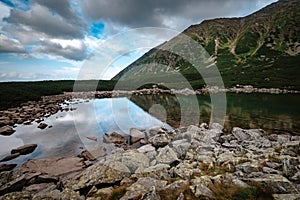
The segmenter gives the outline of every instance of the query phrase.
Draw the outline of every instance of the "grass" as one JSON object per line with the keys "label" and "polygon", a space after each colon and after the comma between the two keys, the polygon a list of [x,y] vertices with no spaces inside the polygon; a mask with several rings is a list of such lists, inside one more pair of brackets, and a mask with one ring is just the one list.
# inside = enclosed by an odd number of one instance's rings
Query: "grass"
{"label": "grass", "polygon": [[215,197],[215,199],[222,200],[269,200],[273,199],[271,189],[270,191],[267,187],[263,189],[257,186],[241,187],[231,183],[227,184],[222,183],[218,184],[214,184],[209,187],[212,191]]}
{"label": "grass", "polygon": [[[0,83],[0,106],[1,104],[0,111],[12,107],[16,107],[25,102],[30,101],[37,101],[41,99],[41,96],[62,94],[64,92],[69,92],[73,91],[73,87],[75,82],[74,80],[64,80],[60,81],[48,81],[26,82],[4,82]],[[77,84],[78,84],[77,91],[83,91],[104,90],[113,90],[114,86],[116,82],[114,81],[106,81],[102,80],[98,82],[99,81],[93,80],[88,81],[78,81]]]}
{"label": "grass", "polygon": [[112,192],[108,197],[107,197],[103,199],[110,200],[117,200],[121,198],[121,197],[125,195],[126,191],[126,189],[127,185],[122,185],[122,186],[115,188],[114,188]]}

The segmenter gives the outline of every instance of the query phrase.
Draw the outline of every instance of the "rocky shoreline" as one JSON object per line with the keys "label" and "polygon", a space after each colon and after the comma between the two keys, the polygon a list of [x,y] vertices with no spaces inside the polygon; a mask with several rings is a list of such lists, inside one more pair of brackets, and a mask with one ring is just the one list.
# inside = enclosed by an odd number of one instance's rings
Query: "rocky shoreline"
{"label": "rocky shoreline", "polygon": [[170,132],[160,128],[153,128],[146,132],[133,128],[128,138],[116,133],[108,134],[103,136],[103,142],[115,144],[113,150],[100,155],[91,151],[86,150],[77,157],[56,158],[39,160],[30,160],[14,170],[0,172],[0,199],[128,199],[226,199],[230,198],[237,199],[300,199],[300,151],[299,146],[300,136],[282,135],[266,135],[262,129],[251,129],[247,130],[235,127],[230,134],[225,134],[221,125],[215,123],[210,126],[203,124],[199,127],[192,125],[186,128],[180,128]]}
{"label": "rocky shoreline", "polygon": [[[216,87],[208,87],[198,90],[192,90],[188,89],[176,90],[172,89],[170,90],[166,90],[157,88],[136,90],[128,91],[123,90],[105,91],[81,92],[66,92],[62,94],[58,95],[47,96],[43,96],[40,101],[30,101],[23,103],[18,107],[12,108],[5,110],[0,111],[0,135],[4,135],[8,136],[14,133],[13,127],[17,124],[23,124],[28,125],[34,122],[41,123],[43,119],[60,111],[69,111],[75,108],[63,108],[62,104],[70,105],[64,101],[69,101],[75,98],[80,99],[106,98],[117,97],[122,97],[130,95],[137,95],[160,94],[183,95],[192,95],[211,94],[220,92],[243,93],[260,93],[283,94],[296,94],[300,93],[300,91],[290,90],[271,88],[270,89],[264,88],[254,88],[251,86],[240,86],[236,87],[227,89],[223,89]],[[43,124],[39,124],[39,128],[43,129],[47,127],[47,125],[42,123]]]}
{"label": "rocky shoreline", "polygon": [[[255,129],[245,130],[237,127],[229,134],[223,132],[223,127],[218,124],[207,125],[203,123],[199,128],[192,125],[186,128],[180,128],[170,132],[160,128],[154,128],[146,132],[132,128],[129,136],[125,137],[116,133],[107,134],[103,136],[103,141],[115,147],[110,151],[105,148],[93,150],[84,150],[77,156],[71,157],[30,160],[16,169],[16,164],[0,164],[0,199],[122,199],[225,199],[233,196],[237,199],[257,197],[265,199],[300,199],[300,151],[299,147],[300,137],[287,134],[281,135],[268,135],[262,130]],[[16,124],[22,124],[27,125],[37,121],[39,129],[50,127],[42,120],[58,112],[75,110],[70,105],[75,104],[95,98],[106,98],[130,95],[149,94],[159,94],[163,93],[187,95],[194,94],[192,90],[162,90],[157,88],[132,91],[108,91],[65,93],[60,95],[46,96],[36,102],[27,102],[16,108],[0,111],[0,135],[8,136],[14,133]],[[38,145],[28,144],[12,150],[10,155],[1,158],[1,162],[12,160],[21,155],[32,153]],[[92,141],[97,142],[97,138],[88,138]],[[229,196],[223,198],[224,192]]]}

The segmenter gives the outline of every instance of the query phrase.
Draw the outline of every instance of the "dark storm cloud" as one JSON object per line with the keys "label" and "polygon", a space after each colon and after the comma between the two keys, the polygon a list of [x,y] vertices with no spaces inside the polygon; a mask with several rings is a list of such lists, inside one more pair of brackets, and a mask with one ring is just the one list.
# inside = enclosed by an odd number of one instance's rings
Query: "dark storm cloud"
{"label": "dark storm cloud", "polygon": [[9,16],[3,20],[7,22],[7,23],[19,26],[23,25],[28,27],[34,31],[42,33],[47,36],[66,39],[83,38],[85,33],[85,23],[72,12],[69,4],[64,1],[58,3],[58,7],[54,6],[46,1],[41,5],[37,3],[39,2],[33,4],[31,10],[27,11],[24,11],[16,9],[12,9]]}
{"label": "dark storm cloud", "polygon": [[173,23],[176,27],[176,23],[181,23],[183,19],[189,20],[195,22],[200,22],[200,20],[211,18],[229,16],[235,14],[246,6],[255,7],[258,0],[225,0],[227,1],[219,0],[209,0],[211,1],[203,0],[125,0],[86,0],[82,2],[82,6],[84,15],[94,20],[105,20],[125,25],[131,27],[158,26],[169,26],[165,23]]}
{"label": "dark storm cloud", "polygon": [[87,48],[82,42],[82,44],[80,48],[78,48],[71,46],[63,47],[61,44],[53,42],[47,41],[45,41],[40,44],[42,45],[34,49],[35,52],[43,53],[48,54],[54,55],[61,56],[65,58],[78,61],[83,60],[87,57],[87,56],[86,52]]}

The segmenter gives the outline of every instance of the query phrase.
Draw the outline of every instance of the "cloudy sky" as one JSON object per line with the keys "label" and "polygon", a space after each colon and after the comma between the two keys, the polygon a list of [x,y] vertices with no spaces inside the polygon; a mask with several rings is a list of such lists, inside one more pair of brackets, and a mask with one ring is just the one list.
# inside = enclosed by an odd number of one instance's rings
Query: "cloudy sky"
{"label": "cloudy sky", "polygon": [[[108,41],[113,41],[114,37],[136,28],[151,27],[157,27],[181,31],[193,24],[199,23],[205,19],[210,19],[218,17],[236,17],[245,16],[275,1],[274,0],[158,0],[39,0],[0,0],[0,81],[71,79],[76,79],[81,68],[94,56],[96,51],[119,56],[106,68],[105,73],[97,74],[97,67],[105,67],[100,65],[96,66],[94,71],[85,75],[83,79],[92,79],[97,78],[108,79],[151,48],[170,38],[171,34],[150,34],[140,31],[130,38],[126,37],[110,46]],[[137,46],[145,48],[132,49]],[[132,42],[136,44],[131,46]]]}

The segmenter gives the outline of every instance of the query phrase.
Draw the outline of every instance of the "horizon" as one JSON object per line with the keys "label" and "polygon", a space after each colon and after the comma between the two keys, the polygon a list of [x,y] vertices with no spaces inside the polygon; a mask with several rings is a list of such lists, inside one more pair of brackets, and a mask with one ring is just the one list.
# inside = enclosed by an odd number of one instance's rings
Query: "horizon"
{"label": "horizon", "polygon": [[[203,1],[192,1],[188,5],[180,1],[174,2],[167,0],[163,1],[158,4],[148,2],[138,3],[133,0],[121,10],[117,4],[105,0],[97,2],[88,1],[82,2],[65,0],[57,2],[35,0],[31,1],[25,0],[0,0],[0,47],[0,82],[48,81],[55,80],[76,80],[81,67],[87,62],[97,47],[117,34],[121,34],[136,28],[151,27],[165,28],[181,32],[191,25],[198,24],[207,19],[241,17],[251,14],[276,1],[272,0],[240,1],[230,0],[220,3],[216,1],[207,2]],[[104,51],[114,51],[123,54],[110,64],[108,70],[101,76],[100,80],[109,80],[126,67],[152,48],[170,39],[174,36],[148,34],[137,34],[134,41],[123,41],[116,46],[106,48]],[[145,44],[145,49],[131,49],[130,42]],[[98,74],[91,73],[81,80],[98,80]],[[142,38],[147,38],[146,44]],[[145,9],[144,4],[148,5]]]}

